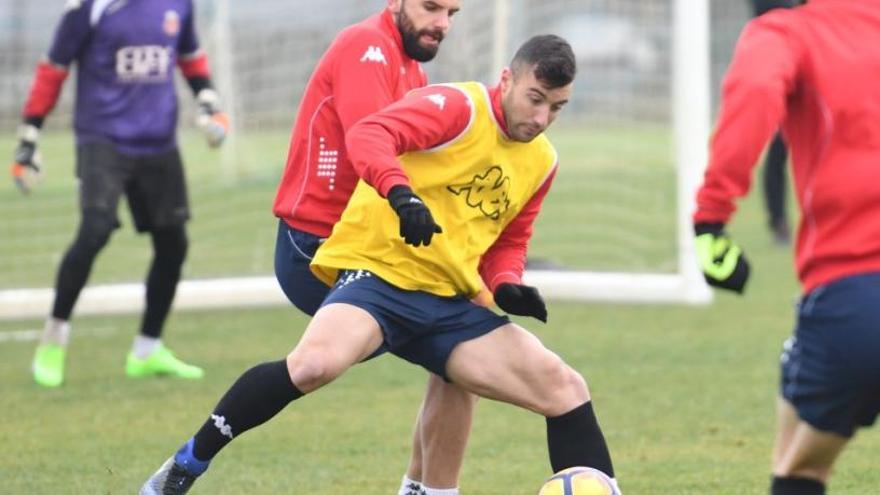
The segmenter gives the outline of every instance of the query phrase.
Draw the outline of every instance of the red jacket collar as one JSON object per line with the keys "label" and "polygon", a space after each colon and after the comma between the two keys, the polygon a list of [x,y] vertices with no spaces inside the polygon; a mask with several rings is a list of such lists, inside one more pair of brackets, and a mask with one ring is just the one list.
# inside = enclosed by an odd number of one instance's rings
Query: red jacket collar
{"label": "red jacket collar", "polygon": [[500,83],[488,88],[488,91],[494,117],[503,133],[508,137],[507,126],[502,104],[501,103],[501,92]]}
{"label": "red jacket collar", "polygon": [[403,56],[403,60],[412,60],[404,50],[403,45],[402,37],[390,8],[384,9],[380,15],[380,24],[385,32],[391,36]]}

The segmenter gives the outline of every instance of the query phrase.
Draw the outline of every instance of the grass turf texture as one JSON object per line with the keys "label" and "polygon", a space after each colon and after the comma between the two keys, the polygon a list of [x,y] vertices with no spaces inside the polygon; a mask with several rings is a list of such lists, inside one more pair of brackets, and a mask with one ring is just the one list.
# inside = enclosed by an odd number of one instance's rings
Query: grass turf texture
{"label": "grass turf texture", "polygon": [[[560,153],[561,167],[537,226],[531,254],[569,266],[605,270],[673,271],[676,263],[674,172],[671,164],[667,133],[657,129],[603,131],[570,125],[560,127],[553,136]],[[277,222],[270,211],[286,154],[288,136],[284,130],[241,136],[224,157],[207,148],[198,135],[185,133],[181,141],[189,187],[193,219],[188,228],[192,242],[184,275],[186,279],[271,273]],[[78,216],[73,167],[73,141],[68,133],[46,132],[40,145],[44,158],[45,180],[30,197],[23,197],[13,188],[11,178],[0,190],[0,212],[5,220],[0,225],[0,289],[52,286],[60,259],[73,237]],[[135,234],[125,202],[119,207],[119,218],[123,224],[97,259],[90,280],[91,284],[139,281],[146,272],[151,255],[149,239]],[[12,135],[5,141],[14,146]]]}
{"label": "grass turf texture", "polygon": [[[766,493],[773,426],[779,350],[793,323],[792,303],[797,294],[789,250],[772,247],[755,193],[730,229],[753,262],[753,278],[743,298],[723,294],[709,307],[549,304],[550,324],[520,320],[588,378],[624,491],[629,495]],[[44,494],[130,493],[202,423],[220,396],[240,373],[257,362],[280,358],[295,344],[307,320],[292,309],[173,314],[168,325],[168,343],[181,357],[205,367],[208,376],[198,383],[168,380],[131,381],[123,377],[124,358],[138,324],[136,317],[92,317],[75,319],[66,386],[58,390],[40,390],[31,382],[28,370],[34,342],[0,342],[0,394],[5,414],[0,426],[0,492]],[[328,491],[374,495],[394,494],[408,459],[411,427],[424,389],[426,373],[395,358],[387,356],[357,367],[328,388],[289,407],[274,421],[241,437],[220,456],[192,493],[304,493]],[[203,162],[195,142],[186,149],[196,217],[192,224],[193,250],[186,269],[190,276],[225,273],[227,258],[244,272],[265,273],[270,270],[274,227],[269,212],[278,169],[259,166],[233,171],[234,184],[222,189],[219,166]],[[532,494],[548,474],[543,419],[506,405],[481,400],[461,480],[464,494]],[[43,257],[62,249],[72,232],[72,183],[68,172],[49,169],[51,176],[40,194],[51,198],[52,216],[35,207],[37,195],[22,201],[6,191],[0,194],[0,208],[6,211],[0,272],[3,286],[49,286],[56,263]],[[868,430],[844,453],[830,488],[835,495],[864,495],[880,485],[876,456],[880,443],[876,431]],[[566,214],[588,224],[582,209],[565,201],[546,206],[535,248],[566,261],[602,255],[580,242],[582,249],[565,255]],[[130,279],[147,263],[147,242],[122,230],[96,265],[98,280]],[[635,141],[590,132],[579,148],[561,152],[564,176],[569,157],[589,148],[626,153],[637,166],[661,168],[662,135]],[[283,137],[271,135],[247,144],[247,149],[271,148],[275,167],[283,161]],[[45,153],[63,163],[69,139],[48,138]],[[212,215],[240,214],[239,228],[210,227]],[[551,196],[584,200],[570,181],[560,180]],[[0,322],[0,333],[42,326],[40,321]],[[41,257],[24,272],[11,266],[9,255]],[[204,186],[223,210],[206,211],[197,188]],[[627,173],[627,160],[605,161],[604,174]],[[599,264],[612,267],[621,260],[610,255]],[[49,223],[27,228],[35,216]],[[217,245],[233,254],[211,255]],[[598,167],[604,162],[596,157],[586,165]],[[667,194],[652,199],[663,205]]]}

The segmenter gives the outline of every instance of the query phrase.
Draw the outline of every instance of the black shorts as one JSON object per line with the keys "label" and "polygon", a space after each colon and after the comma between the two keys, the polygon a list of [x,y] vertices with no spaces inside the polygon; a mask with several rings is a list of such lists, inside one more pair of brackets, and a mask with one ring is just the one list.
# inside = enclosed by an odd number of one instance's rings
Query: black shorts
{"label": "black shorts", "polygon": [[117,208],[120,196],[125,193],[136,229],[140,232],[181,225],[190,218],[186,183],[179,151],[175,148],[167,152],[142,156],[131,156],[120,154],[110,143],[87,143],[77,147],[76,175],[80,182],[79,188],[80,206],[81,212],[98,211],[110,215],[118,226]]}

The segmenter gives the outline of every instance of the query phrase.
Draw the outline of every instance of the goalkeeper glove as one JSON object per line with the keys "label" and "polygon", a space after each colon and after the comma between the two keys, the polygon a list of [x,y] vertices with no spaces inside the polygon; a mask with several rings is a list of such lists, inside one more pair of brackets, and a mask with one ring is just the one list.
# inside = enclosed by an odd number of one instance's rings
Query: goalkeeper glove
{"label": "goalkeeper glove", "polygon": [[504,311],[510,314],[522,316],[531,316],[545,323],[547,322],[547,312],[545,304],[536,287],[510,283],[502,283],[495,289],[494,296],[495,303]]}
{"label": "goalkeeper glove", "polygon": [[403,185],[396,185],[389,190],[387,198],[391,206],[400,219],[400,236],[404,238],[406,243],[416,247],[422,245],[429,246],[434,233],[442,233],[442,228],[435,223],[430,211],[418,196],[414,194],[410,187]]}
{"label": "goalkeeper glove", "polygon": [[219,97],[216,91],[209,88],[199,91],[196,98],[198,104],[197,125],[202,131],[210,147],[215,148],[221,145],[229,132],[230,122],[229,118],[227,114],[219,110]]}
{"label": "goalkeeper glove", "polygon": [[749,264],[742,251],[723,230],[723,224],[697,223],[695,227],[695,244],[697,257],[702,271],[708,284],[717,287],[742,293],[750,272]]}
{"label": "goalkeeper glove", "polygon": [[41,163],[40,153],[37,149],[37,142],[39,135],[39,130],[36,126],[29,124],[23,124],[19,129],[19,143],[14,153],[14,158],[10,171],[15,184],[22,193],[28,194],[38,182],[41,177],[41,171],[40,167]]}

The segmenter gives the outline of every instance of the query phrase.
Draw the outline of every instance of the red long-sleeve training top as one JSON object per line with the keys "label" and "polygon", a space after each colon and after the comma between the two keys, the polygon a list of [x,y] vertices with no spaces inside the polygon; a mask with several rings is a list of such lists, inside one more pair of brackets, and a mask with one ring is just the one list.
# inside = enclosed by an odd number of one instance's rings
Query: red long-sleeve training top
{"label": "red long-sleeve training top", "polygon": [[841,277],[880,270],[880,0],[812,0],[805,6],[789,10],[776,10],[750,22],[743,31],[723,85],[721,114],[712,141],[704,183],[698,193],[694,222],[728,222],[735,209],[734,200],[748,192],[753,167],[768,140],[780,125],[791,152],[796,196],[802,212],[796,243],[796,268],[805,292]]}

